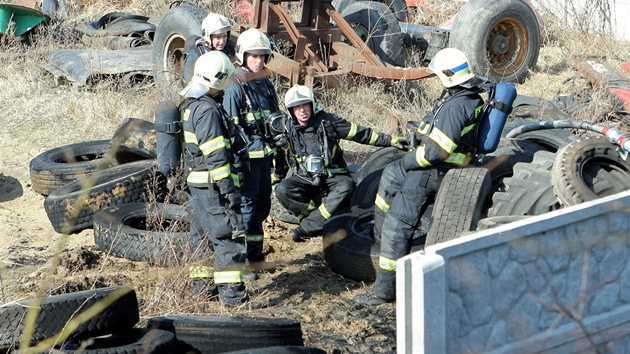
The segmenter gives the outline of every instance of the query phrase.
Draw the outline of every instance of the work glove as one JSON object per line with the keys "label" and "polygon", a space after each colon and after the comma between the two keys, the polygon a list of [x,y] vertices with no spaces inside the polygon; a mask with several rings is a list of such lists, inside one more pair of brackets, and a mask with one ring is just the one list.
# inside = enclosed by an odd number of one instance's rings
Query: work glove
{"label": "work glove", "polygon": [[394,147],[401,150],[406,150],[409,144],[406,138],[404,137],[395,136],[391,136],[390,145],[392,147]]}
{"label": "work glove", "polygon": [[226,207],[231,210],[235,211],[240,210],[241,202],[241,194],[237,191],[225,194],[225,197],[227,201],[227,203]]}
{"label": "work glove", "polygon": [[271,184],[273,185],[278,183],[282,180],[281,179],[275,172],[272,172],[271,175]]}

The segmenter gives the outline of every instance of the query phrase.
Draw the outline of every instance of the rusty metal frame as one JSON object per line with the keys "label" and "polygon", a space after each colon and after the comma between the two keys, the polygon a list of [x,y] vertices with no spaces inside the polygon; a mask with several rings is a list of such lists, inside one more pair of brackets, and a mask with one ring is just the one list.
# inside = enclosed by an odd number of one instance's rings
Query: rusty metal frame
{"label": "rusty metal frame", "polygon": [[[342,76],[352,73],[373,78],[393,80],[414,80],[432,76],[423,68],[403,68],[384,63],[366,44],[356,33],[352,27],[331,4],[331,0],[304,0],[300,22],[294,22],[290,15],[280,3],[287,2],[296,2],[296,0],[253,0],[254,15],[251,23],[241,28],[254,27],[259,29],[275,41],[286,41],[292,45],[291,57],[275,52],[274,58],[269,64],[269,68],[280,75],[289,79],[291,84],[312,84],[315,79],[322,79],[330,84],[341,80],[330,80],[334,76]],[[350,44],[345,43],[340,39],[343,34]],[[329,26],[330,18],[337,26]]]}

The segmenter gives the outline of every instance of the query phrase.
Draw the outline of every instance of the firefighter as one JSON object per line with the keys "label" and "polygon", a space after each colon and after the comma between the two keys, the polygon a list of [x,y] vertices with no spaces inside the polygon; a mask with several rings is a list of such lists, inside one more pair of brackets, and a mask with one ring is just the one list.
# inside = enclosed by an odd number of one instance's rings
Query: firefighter
{"label": "firefighter", "polygon": [[384,169],[379,185],[375,203],[375,230],[381,230],[381,250],[379,260],[379,272],[371,291],[354,297],[356,304],[374,306],[395,301],[396,261],[410,252],[414,230],[419,227],[420,217],[427,206],[427,200],[436,194],[443,176],[448,169],[465,166],[471,161],[475,143],[475,125],[484,103],[480,95],[481,89],[470,84],[474,76],[466,56],[459,50],[452,48],[446,48],[439,51],[430,62],[428,70],[436,74],[444,87],[442,95],[434,108],[420,123],[415,132],[416,148],[405,154],[403,158],[390,164]]}
{"label": "firefighter", "polygon": [[193,215],[191,222],[191,237],[197,241],[209,238],[214,248],[214,272],[210,266],[193,266],[190,270],[190,277],[193,282],[193,292],[198,293],[209,289],[210,277],[214,278],[220,301],[225,306],[234,306],[244,302],[248,299],[242,277],[242,271],[246,256],[244,225],[240,216],[241,196],[239,190],[238,174],[234,167],[234,157],[231,140],[234,130],[233,123],[222,107],[222,95],[224,87],[236,70],[226,55],[219,51],[214,51],[200,56],[195,64],[193,77],[190,82],[179,94],[185,99],[180,108],[184,145],[184,159],[187,173],[186,182],[191,196],[190,201]]}
{"label": "firefighter", "polygon": [[[248,153],[240,157],[239,163],[243,166],[244,173],[241,189],[243,197],[241,208],[247,232],[246,240],[248,262],[254,270],[265,261],[263,251],[263,222],[269,214],[271,206],[271,180],[270,173],[275,147],[267,135],[265,120],[273,113],[279,111],[277,92],[269,79],[270,71],[265,67],[272,57],[272,51],[271,42],[265,34],[254,28],[250,28],[239,35],[236,46],[236,63],[240,66],[236,68],[235,80],[226,88],[223,102],[227,112],[242,129],[249,139]],[[249,272],[248,278],[257,278],[256,274]]]}
{"label": "firefighter", "polygon": [[[285,105],[290,114],[290,118],[286,120],[285,126],[288,156],[294,174],[278,183],[275,190],[277,200],[300,220],[300,225],[289,233],[293,241],[300,242],[311,237],[321,235],[323,224],[349,198],[355,187],[338,141],[342,139],[375,146],[393,146],[404,150],[406,142],[404,139],[375,131],[350,122],[317,106],[313,91],[306,86],[296,85],[287,91],[285,98]],[[280,179],[285,173],[281,168],[275,168],[272,180]]]}
{"label": "firefighter", "polygon": [[209,13],[202,22],[202,36],[192,35],[186,39],[183,54],[184,63],[182,67],[182,84],[186,85],[190,80],[193,75],[194,67],[196,60],[203,54],[215,50],[221,51],[228,56],[233,56],[233,50],[228,45],[229,40],[232,27],[228,18],[220,14],[213,13]]}

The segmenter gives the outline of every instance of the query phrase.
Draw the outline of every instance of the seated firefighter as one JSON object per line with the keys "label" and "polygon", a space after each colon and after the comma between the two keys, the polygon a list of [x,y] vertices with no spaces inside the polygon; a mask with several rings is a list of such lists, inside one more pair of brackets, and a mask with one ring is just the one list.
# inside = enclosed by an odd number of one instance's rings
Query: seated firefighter
{"label": "seated firefighter", "polygon": [[396,293],[396,269],[398,259],[410,253],[414,230],[418,228],[423,210],[427,207],[427,200],[435,195],[440,187],[442,178],[448,169],[461,167],[471,162],[476,143],[475,134],[475,127],[481,114],[484,102],[479,94],[483,90],[476,86],[470,85],[474,76],[466,57],[459,49],[447,48],[436,53],[427,70],[436,74],[444,87],[442,96],[432,111],[428,113],[420,123],[415,133],[417,148],[404,154],[403,158],[391,163],[384,169],[379,185],[375,203],[374,230],[381,230],[381,250],[379,260],[379,271],[371,292],[355,296],[354,302],[361,305],[375,306],[394,301]]}
{"label": "seated firefighter", "polygon": [[[286,132],[286,141],[287,159],[293,172],[291,176],[282,180],[276,187],[275,191],[278,202],[298,218],[300,225],[290,232],[291,238],[298,243],[308,238],[320,235],[325,222],[351,195],[355,187],[339,144],[340,139],[352,140],[358,143],[384,147],[389,146],[404,149],[406,142],[403,138],[377,132],[350,122],[336,115],[324,111],[322,107],[317,107],[314,95],[311,89],[305,86],[296,85],[286,92],[285,105],[291,115],[283,119],[284,127],[280,128]],[[288,168],[276,166],[272,178],[276,182],[285,174]],[[275,122],[271,122],[272,130],[277,130]]]}

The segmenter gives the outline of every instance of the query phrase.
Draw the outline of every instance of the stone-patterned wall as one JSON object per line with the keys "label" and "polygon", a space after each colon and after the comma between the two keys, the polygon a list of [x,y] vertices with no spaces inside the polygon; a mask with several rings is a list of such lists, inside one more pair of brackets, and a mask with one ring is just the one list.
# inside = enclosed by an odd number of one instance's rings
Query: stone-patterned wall
{"label": "stone-patterned wall", "polygon": [[596,352],[597,347],[601,353],[630,353],[630,194],[626,193],[535,217],[466,236],[444,244],[427,248],[424,254],[413,254],[400,261],[402,271],[398,276],[398,307],[397,320],[399,353],[483,353]]}

